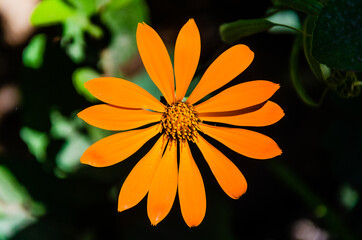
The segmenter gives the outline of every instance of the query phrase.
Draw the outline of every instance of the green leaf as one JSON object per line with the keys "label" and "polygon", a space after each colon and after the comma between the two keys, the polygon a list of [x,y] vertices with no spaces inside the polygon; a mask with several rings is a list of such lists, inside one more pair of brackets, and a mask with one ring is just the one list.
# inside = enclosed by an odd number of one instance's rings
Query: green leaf
{"label": "green leaf", "polygon": [[319,16],[313,33],[312,48],[312,54],[318,61],[332,68],[333,68],[345,71],[362,71],[362,16],[361,18],[362,1],[358,0],[330,0],[322,10]]}
{"label": "green leaf", "polygon": [[248,19],[246,20],[242,19],[237,21],[229,23],[222,24],[219,29],[222,40],[229,43],[239,40],[240,38],[252,35],[256,33],[262,32],[268,30],[274,26],[277,25],[265,19]]}
{"label": "green leaf", "polygon": [[286,10],[284,11],[279,11],[272,15],[266,18],[266,20],[278,25],[269,30],[270,32],[279,33],[295,33],[296,29],[300,30],[301,26],[297,11],[291,10]]}
{"label": "green leaf", "polygon": [[273,0],[274,5],[277,6],[285,6],[296,10],[301,12],[313,15],[317,15],[321,10],[323,6],[321,3],[316,0]]}
{"label": "green leaf", "polygon": [[31,16],[30,21],[32,25],[37,26],[45,26],[57,24],[63,22],[69,17],[75,14],[76,12],[77,11],[62,1],[60,0],[44,0],[39,3],[34,10]]}
{"label": "green leaf", "polygon": [[43,56],[45,51],[46,43],[46,38],[45,34],[36,34],[31,40],[26,48],[24,49],[22,57],[23,57],[23,62],[25,66],[36,69],[40,67],[42,67],[41,66],[43,62]]}
{"label": "green leaf", "polygon": [[72,76],[73,82],[73,84],[76,90],[79,94],[84,96],[87,100],[93,102],[97,101],[97,99],[84,87],[84,83],[92,79],[100,77],[100,74],[91,68],[86,67],[84,68],[79,68],[75,70]]}
{"label": "green leaf", "polygon": [[27,127],[22,127],[20,131],[20,136],[24,142],[25,142],[28,147],[29,151],[34,155],[39,162],[43,162],[45,160],[46,154],[46,150],[49,143],[49,139],[46,133],[37,131]]}

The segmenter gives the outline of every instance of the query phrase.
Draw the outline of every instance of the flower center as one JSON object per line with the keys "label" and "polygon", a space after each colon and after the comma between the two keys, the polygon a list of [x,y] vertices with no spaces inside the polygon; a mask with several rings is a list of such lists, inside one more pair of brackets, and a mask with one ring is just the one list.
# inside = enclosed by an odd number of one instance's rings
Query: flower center
{"label": "flower center", "polygon": [[202,121],[198,117],[194,110],[192,105],[188,105],[182,102],[178,102],[168,106],[165,112],[162,117],[162,122],[161,124],[162,128],[162,132],[171,140],[179,140],[181,143],[187,140],[195,142],[197,135],[197,131],[200,130],[198,124]]}

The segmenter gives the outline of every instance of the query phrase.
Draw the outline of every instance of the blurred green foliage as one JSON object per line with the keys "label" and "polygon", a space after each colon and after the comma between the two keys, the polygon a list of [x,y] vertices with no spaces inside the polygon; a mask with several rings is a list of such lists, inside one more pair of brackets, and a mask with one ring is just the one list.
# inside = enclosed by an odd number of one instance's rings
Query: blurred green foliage
{"label": "blurred green foliage", "polygon": [[89,101],[94,102],[98,100],[84,87],[84,83],[92,79],[100,77],[101,75],[93,69],[89,67],[82,67],[84,68],[79,68],[75,70],[72,77],[73,81],[73,84],[78,93],[78,94],[82,95]]}
{"label": "blurred green foliage", "polygon": [[[43,0],[37,5],[32,14],[30,21],[35,27],[45,27],[61,25],[63,30],[60,42],[66,53],[74,62],[78,64],[84,61],[87,54],[87,36],[99,40],[105,33],[110,34],[109,45],[96,57],[100,60],[96,64],[97,70],[90,66],[77,68],[72,75],[74,89],[87,100],[94,102],[98,101],[84,88],[84,83],[89,80],[104,75],[123,76],[122,66],[127,63],[138,54],[135,35],[137,24],[148,19],[148,10],[145,1],[141,0],[71,0],[67,1],[59,0]],[[57,167],[55,171],[58,177],[63,177],[67,174],[78,169],[80,163],[79,159],[84,150],[93,142],[82,132],[85,124],[73,115],[68,119],[50,105],[49,114],[51,127],[45,132],[25,126],[20,131],[21,138],[27,145],[30,152],[40,161],[44,162],[50,140],[60,140],[65,141],[55,158]],[[47,38],[46,34],[37,34],[31,40],[23,52],[23,62],[25,66],[36,69],[42,67]],[[98,139],[105,136],[104,132],[87,128],[89,136],[95,136],[90,139]],[[134,79],[144,79],[146,73],[142,70]],[[94,19],[98,23],[93,23]]]}
{"label": "blurred green foliage", "polygon": [[79,119],[73,116],[68,119],[64,115],[63,117],[59,111],[53,110],[50,115],[52,126],[50,130],[50,135],[55,139],[60,140],[58,139],[64,140],[64,143],[57,154],[55,158],[56,167],[55,172],[58,177],[65,177],[67,173],[71,173],[75,171],[80,167],[80,163],[79,159],[83,153],[92,143],[89,138],[80,132],[82,125],[82,121]]}
{"label": "blurred green foliage", "polygon": [[127,63],[137,54],[138,54],[136,42],[136,30],[139,22],[148,21],[148,11],[144,0],[126,0],[122,1],[114,1],[110,3],[106,9],[101,15],[100,17],[102,21],[108,28],[112,35],[110,44],[107,49],[105,49],[101,57],[100,62],[101,66],[107,75],[119,77],[123,76],[122,66]]}
{"label": "blurred green foliage", "polygon": [[33,25],[36,26],[47,26],[61,23],[71,16],[76,14],[76,10],[74,9],[64,2],[60,0],[48,0],[40,2],[34,10],[30,20]]}
{"label": "blurred green foliage", "polygon": [[27,145],[30,152],[35,156],[37,160],[41,162],[45,161],[46,155],[46,150],[48,146],[49,142],[49,139],[46,133],[37,131],[27,127],[23,127],[20,131],[20,136],[22,139]]}
{"label": "blurred green foliage", "polygon": [[69,1],[74,5],[72,6],[61,0],[45,0],[38,4],[33,13],[30,20],[33,25],[38,27],[45,26],[50,26],[58,24],[63,24],[63,33],[62,44],[71,58],[76,62],[80,62],[84,60],[84,50],[85,46],[84,33],[87,33],[94,38],[98,38],[102,37],[103,33],[100,27],[91,23],[89,17],[96,13],[96,4],[94,0],[84,1],[86,0],[79,0]]}
{"label": "blurred green foliage", "polygon": [[43,63],[44,52],[46,47],[46,38],[45,34],[38,34],[32,38],[27,47],[24,49],[23,54],[23,62],[25,66],[32,68],[40,68]]}
{"label": "blurred green foliage", "polygon": [[18,182],[9,169],[0,165],[0,233],[0,239],[7,239],[13,236],[17,232],[23,228],[36,221],[36,218],[46,213],[43,205],[39,203],[34,202],[25,188]]}
{"label": "blurred green foliage", "polygon": [[349,185],[344,185],[340,192],[341,200],[342,204],[349,210],[351,210],[356,206],[358,202],[360,197],[358,191]]}

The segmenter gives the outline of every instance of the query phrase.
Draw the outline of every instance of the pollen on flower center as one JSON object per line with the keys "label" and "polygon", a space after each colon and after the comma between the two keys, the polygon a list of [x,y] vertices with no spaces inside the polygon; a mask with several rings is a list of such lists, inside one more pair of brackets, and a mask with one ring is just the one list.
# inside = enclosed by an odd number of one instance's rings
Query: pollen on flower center
{"label": "pollen on flower center", "polygon": [[200,130],[198,124],[202,121],[198,117],[193,108],[193,106],[182,102],[178,102],[168,106],[165,112],[162,117],[162,121],[161,123],[162,129],[162,133],[171,140],[178,140],[182,142],[186,140],[195,142],[197,136],[197,132]]}

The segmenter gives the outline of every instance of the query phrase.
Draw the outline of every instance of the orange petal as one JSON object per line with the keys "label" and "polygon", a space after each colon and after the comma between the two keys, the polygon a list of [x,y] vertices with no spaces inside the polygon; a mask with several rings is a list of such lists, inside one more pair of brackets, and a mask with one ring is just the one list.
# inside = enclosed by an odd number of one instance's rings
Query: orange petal
{"label": "orange petal", "polygon": [[254,57],[254,53],[245,45],[238,44],[232,47],[227,50],[223,53],[211,64],[202,77],[200,81],[187,100],[187,103],[193,104],[200,100],[208,94],[214,91],[229,82],[237,76],[247,68],[251,63]]}
{"label": "orange petal", "polygon": [[201,131],[217,140],[236,152],[245,156],[256,159],[267,159],[272,158],[281,154],[282,152],[274,140],[269,137],[259,133],[252,131],[244,129],[223,127],[211,126],[204,124],[200,124]]}
{"label": "orange petal", "polygon": [[181,146],[180,159],[179,173],[178,186],[178,192],[180,204],[182,215],[186,223],[190,227],[195,227],[199,225],[202,221],[205,215],[206,211],[206,196],[203,181],[201,175],[195,162],[192,156],[187,140],[184,145]]}
{"label": "orange petal", "polygon": [[233,199],[237,199],[246,192],[247,187],[247,183],[243,175],[239,170],[230,160],[214,147],[203,138],[199,134],[197,144],[209,166],[219,184],[226,194]]}
{"label": "orange petal", "polygon": [[150,109],[161,112],[164,112],[165,106],[144,89],[133,83],[122,79],[111,77],[103,77],[90,80],[85,83],[85,87],[89,90],[91,94],[100,100],[109,104],[123,107],[132,108]]}
{"label": "orange petal", "polygon": [[212,97],[206,101],[194,107],[197,112],[219,112],[236,110],[241,109],[262,103],[269,99],[279,88],[279,84],[276,84],[272,82],[263,80],[256,80],[242,83],[229,88]]}
{"label": "orange petal", "polygon": [[174,64],[176,84],[176,102],[181,101],[185,95],[189,85],[195,73],[199,60],[201,49],[201,43],[199,31],[195,22],[193,19],[190,19],[183,27],[180,31],[176,41],[174,59]]}
{"label": "orange petal", "polygon": [[156,135],[159,132],[158,125],[155,125],[145,129],[134,130],[118,133],[105,138],[100,140],[89,147],[83,154],[80,159],[81,162],[95,167],[104,167],[108,166],[113,165],[122,161],[130,156],[134,153],[143,145],[150,139]]}
{"label": "orange petal", "polygon": [[175,144],[167,148],[165,153],[161,160],[161,161],[153,178],[151,186],[148,194],[147,207],[148,216],[150,220],[152,225],[156,225],[165,218],[171,209],[176,195],[177,187],[178,172],[177,165],[177,145]]}
{"label": "orange petal", "polygon": [[237,115],[232,115],[226,116],[221,114],[215,113],[201,113],[197,116],[203,121],[217,122],[241,126],[267,126],[275,123],[279,121],[284,115],[284,113],[280,106],[273,102],[267,101],[261,108],[255,111]]}
{"label": "orange petal", "polygon": [[142,200],[149,190],[152,180],[161,159],[162,154],[164,149],[163,138],[161,137],[147,154],[137,163],[128,176],[123,184],[119,195],[118,202],[118,211],[123,211],[128,209],[138,204]]}
{"label": "orange petal", "polygon": [[152,80],[160,90],[165,98],[169,104],[173,103],[175,99],[174,84],[174,78],[172,64],[169,55],[165,46],[162,40],[158,34],[151,27],[144,23],[139,23],[136,36],[138,49],[142,60],[147,72]]}
{"label": "orange petal", "polygon": [[78,112],[78,117],[82,119],[89,124],[96,127],[108,130],[118,131],[119,130],[126,130],[136,128],[150,123],[159,122],[162,116],[162,113],[153,112],[145,110],[131,109],[120,108],[105,104],[99,104],[87,108],[79,113]]}

